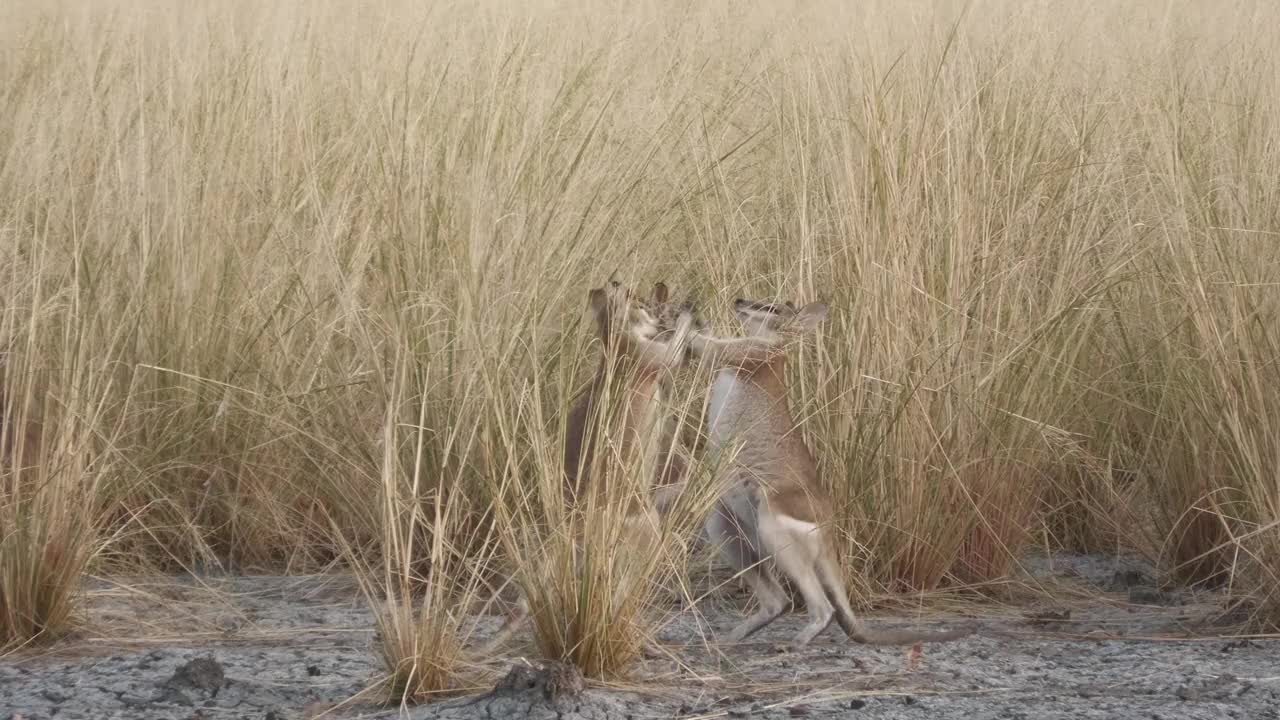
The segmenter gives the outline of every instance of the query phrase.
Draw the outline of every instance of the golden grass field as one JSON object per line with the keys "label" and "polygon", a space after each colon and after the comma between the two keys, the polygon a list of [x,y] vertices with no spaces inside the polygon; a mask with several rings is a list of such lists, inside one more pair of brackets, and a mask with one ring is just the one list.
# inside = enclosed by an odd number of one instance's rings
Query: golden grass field
{"label": "golden grass field", "polygon": [[[77,621],[79,580],[84,574],[357,570],[371,598],[392,597],[381,618],[388,667],[405,667],[402,689],[446,687],[462,644],[459,607],[488,593],[480,568],[514,567],[517,584],[533,589],[538,647],[602,677],[625,669],[645,631],[644,604],[687,577],[678,555],[647,555],[640,568],[657,589],[619,599],[609,516],[585,518],[558,509],[562,415],[596,363],[586,292],[616,271],[637,289],[663,278],[724,333],[735,296],[827,301],[833,312],[820,337],[792,358],[793,401],[835,501],[851,596],[956,590],[999,600],[1001,582],[1029,549],[1141,553],[1177,583],[1218,586],[1264,630],[1280,626],[1280,9],[1266,0],[1111,2],[665,2],[155,2],[40,0],[0,8],[0,647],[52,641]],[[568,528],[609,551],[578,559]],[[680,382],[692,408],[706,379],[690,371]],[[672,528],[688,535],[703,498]]]}

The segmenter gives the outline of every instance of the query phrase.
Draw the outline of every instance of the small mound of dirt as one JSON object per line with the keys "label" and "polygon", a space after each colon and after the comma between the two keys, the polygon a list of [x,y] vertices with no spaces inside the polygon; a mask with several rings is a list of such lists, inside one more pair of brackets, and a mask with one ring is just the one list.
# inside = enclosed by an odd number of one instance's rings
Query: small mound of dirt
{"label": "small mound of dirt", "polygon": [[219,692],[227,683],[224,668],[211,656],[201,656],[193,659],[179,666],[172,676],[161,684],[160,691],[154,700],[161,702],[189,706],[216,698]]}
{"label": "small mound of dirt", "polygon": [[540,694],[548,702],[555,703],[563,697],[573,697],[581,693],[585,686],[584,679],[577,667],[562,663],[550,663],[540,668],[521,664],[513,665],[508,672],[495,686],[493,693],[514,694]]}
{"label": "small mound of dirt", "polygon": [[178,668],[165,684],[167,687],[203,690],[215,695],[225,682],[225,673],[222,665],[210,656],[203,656],[192,659]]}
{"label": "small mound of dirt", "polygon": [[1105,585],[1105,589],[1112,592],[1122,592],[1138,586],[1152,586],[1154,582],[1150,575],[1142,570],[1133,568],[1129,568],[1115,571],[1110,579]]}
{"label": "small mound of dirt", "polygon": [[417,720],[458,720],[475,717],[562,720],[619,720],[632,717],[638,705],[616,695],[587,691],[584,679],[576,667],[562,663],[548,663],[540,667],[521,663],[513,665],[488,694],[417,708],[411,716]]}

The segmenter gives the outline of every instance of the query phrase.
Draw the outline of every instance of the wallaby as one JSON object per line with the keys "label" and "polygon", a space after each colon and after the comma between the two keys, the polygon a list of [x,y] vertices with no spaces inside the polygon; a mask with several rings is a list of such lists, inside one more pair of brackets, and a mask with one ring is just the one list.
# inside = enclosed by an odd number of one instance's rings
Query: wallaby
{"label": "wallaby", "polygon": [[[590,289],[589,303],[604,350],[592,382],[574,399],[567,419],[563,453],[565,501],[571,505],[587,501],[587,493],[604,491],[604,462],[620,462],[620,472],[641,472],[651,478],[644,495],[630,498],[624,530],[636,547],[653,547],[659,523],[651,493],[662,491],[660,486],[679,487],[687,464],[676,449],[675,426],[664,414],[664,401],[670,386],[669,372],[685,361],[692,316],[670,308],[667,285],[656,283],[651,304],[635,300],[624,287],[612,279],[607,287]],[[501,645],[528,615],[528,600],[522,593],[513,612],[481,652],[489,652]],[[607,427],[610,447],[598,453],[596,444]],[[677,318],[674,327],[664,327],[661,318]]]}
{"label": "wallaby", "polygon": [[759,608],[730,632],[729,639],[738,642],[769,624],[784,612],[791,603],[774,573],[780,570],[804,598],[810,621],[792,641],[795,649],[806,645],[835,619],[853,642],[874,644],[897,644],[952,640],[969,634],[968,630],[933,633],[911,632],[874,632],[864,628],[851,610],[827,525],[833,503],[820,484],[814,458],[798,431],[788,404],[785,372],[787,345],[818,328],[827,316],[827,306],[815,302],[797,310],[791,302],[782,305],[738,299],[733,307],[746,332],[746,338],[718,338],[695,328],[689,341],[691,352],[715,371],[707,408],[708,449],[712,453],[738,450],[725,464],[725,490],[703,528],[710,542],[721,546],[721,554],[745,579],[759,602]]}
{"label": "wallaby", "polygon": [[687,359],[687,342],[692,320],[680,321],[682,308],[671,303],[668,287],[662,281],[654,285],[651,303],[635,301],[627,290],[612,280],[608,287],[590,290],[590,303],[604,351],[591,384],[573,400],[567,422],[564,455],[566,487],[570,502],[591,483],[592,465],[598,461],[594,446],[599,434],[593,424],[601,423],[601,403],[607,393],[628,401],[608,410],[616,414],[606,424],[621,443],[612,452],[631,468],[643,465],[653,473],[652,490],[679,485],[688,466],[679,446],[676,419],[664,413],[664,402],[671,395],[672,372]]}

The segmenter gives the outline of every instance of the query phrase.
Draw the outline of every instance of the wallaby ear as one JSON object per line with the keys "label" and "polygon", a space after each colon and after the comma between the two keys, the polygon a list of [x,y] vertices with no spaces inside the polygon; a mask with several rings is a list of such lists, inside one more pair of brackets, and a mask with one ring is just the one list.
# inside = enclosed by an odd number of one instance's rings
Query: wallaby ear
{"label": "wallaby ear", "polygon": [[605,311],[607,303],[607,298],[605,290],[601,288],[592,288],[589,293],[589,307],[594,311],[598,313]]}
{"label": "wallaby ear", "polygon": [[657,304],[664,304],[668,302],[669,296],[669,290],[665,283],[660,281],[655,284],[653,290],[653,301]]}
{"label": "wallaby ear", "polygon": [[802,332],[814,332],[826,320],[828,313],[828,308],[826,304],[819,302],[814,302],[805,306],[798,311],[793,320],[796,329]]}

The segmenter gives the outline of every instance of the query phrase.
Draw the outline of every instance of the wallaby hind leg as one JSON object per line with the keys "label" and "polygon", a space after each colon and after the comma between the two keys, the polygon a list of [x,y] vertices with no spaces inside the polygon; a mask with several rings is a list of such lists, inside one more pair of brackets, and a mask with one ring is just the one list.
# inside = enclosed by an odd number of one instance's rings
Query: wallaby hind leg
{"label": "wallaby hind leg", "polygon": [[836,618],[842,628],[852,641],[865,644],[884,645],[902,645],[925,642],[943,642],[956,640],[972,634],[972,628],[932,632],[904,631],[878,631],[868,630],[857,621],[847,597],[842,578],[834,559],[834,551],[828,548],[819,558],[816,566],[822,584],[831,600],[836,604]]}
{"label": "wallaby hind leg", "polygon": [[831,554],[823,553],[818,556],[817,569],[821,583],[828,597],[835,606],[837,622],[846,635],[851,639],[860,642],[864,641],[865,632],[858,622],[849,602],[842,576]]}
{"label": "wallaby hind leg", "polygon": [[710,543],[718,547],[721,555],[746,582],[760,606],[756,611],[732,630],[727,638],[734,642],[742,640],[769,624],[788,609],[789,601],[783,589],[762,562],[760,552],[744,536],[743,530],[735,517],[723,506],[718,506],[707,519],[704,529]]}
{"label": "wallaby hind leg", "polygon": [[504,623],[495,634],[493,638],[480,649],[480,655],[490,655],[503,645],[520,626],[528,616],[530,611],[527,598],[522,592],[516,605]]}
{"label": "wallaby hind leg", "polygon": [[761,539],[767,551],[771,552],[776,566],[781,573],[790,580],[803,597],[810,621],[798,634],[792,642],[793,648],[802,648],[830,625],[834,615],[834,609],[825,591],[817,567],[822,551],[820,531],[813,524],[762,511],[759,524]]}
{"label": "wallaby hind leg", "polygon": [[759,608],[730,632],[728,639],[732,642],[737,642],[745,639],[769,624],[785,612],[789,604],[786,593],[776,579],[761,564],[742,570],[742,577],[746,580],[759,604]]}
{"label": "wallaby hind leg", "polygon": [[743,529],[733,513],[722,504],[717,504],[704,522],[703,531],[707,541],[736,572],[758,564],[761,559],[759,549],[745,537]]}

